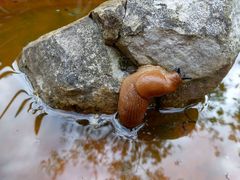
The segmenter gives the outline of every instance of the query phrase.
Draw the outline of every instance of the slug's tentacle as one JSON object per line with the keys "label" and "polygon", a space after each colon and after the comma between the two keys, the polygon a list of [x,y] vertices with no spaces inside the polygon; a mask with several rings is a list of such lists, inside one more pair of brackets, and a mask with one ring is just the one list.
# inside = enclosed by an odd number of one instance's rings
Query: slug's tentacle
{"label": "slug's tentacle", "polygon": [[192,78],[191,77],[187,77],[185,73],[182,72],[180,68],[175,68],[174,71],[178,73],[182,80],[191,80]]}
{"label": "slug's tentacle", "polygon": [[181,82],[181,78],[177,72],[168,72],[164,69],[159,66],[148,66],[150,65],[139,68],[137,72],[127,77],[123,82],[121,86],[119,99],[118,106],[119,119],[122,124],[128,128],[132,128],[142,123],[143,121],[145,112],[152,97],[162,96],[169,93],[174,92]]}

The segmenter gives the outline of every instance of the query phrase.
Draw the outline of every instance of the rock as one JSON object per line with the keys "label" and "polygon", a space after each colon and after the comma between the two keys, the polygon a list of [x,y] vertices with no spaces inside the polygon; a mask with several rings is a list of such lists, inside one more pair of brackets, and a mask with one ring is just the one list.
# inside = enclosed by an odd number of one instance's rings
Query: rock
{"label": "rock", "polygon": [[133,62],[138,66],[148,64],[159,65],[164,67],[169,70],[176,68],[180,68],[185,75],[192,78],[192,80],[183,84],[176,93],[168,95],[162,98],[162,106],[183,106],[201,98],[215,88],[220,82],[229,70],[237,55],[240,49],[240,30],[240,1],[236,0],[212,0],[214,1],[198,0],[193,1],[185,0],[175,0],[171,1],[165,0],[127,0],[124,5],[126,14],[124,16],[120,16],[122,20],[122,28],[112,26],[109,28],[104,24],[112,17],[118,16],[117,12],[114,16],[108,5],[108,8],[102,8],[101,11],[95,10],[95,14],[99,14],[99,18],[94,19],[103,24],[104,31],[111,35],[111,29],[119,29],[118,36],[115,41],[115,46]]}
{"label": "rock", "polygon": [[119,33],[122,27],[122,23],[125,15],[125,12],[126,0],[115,0],[113,1],[107,1],[97,8],[91,12],[90,16],[100,25],[102,32],[103,37],[105,41],[105,43],[112,45],[115,43],[119,36]]}
{"label": "rock", "polygon": [[197,0],[193,1],[187,0],[112,0],[104,3],[93,11],[87,16],[67,26],[50,33],[29,44],[23,51],[19,59],[20,69],[27,74],[37,94],[49,105],[56,108],[79,111],[85,113],[113,113],[117,110],[118,93],[122,79],[136,66],[148,64],[159,65],[169,70],[179,67],[183,73],[192,78],[181,86],[176,93],[170,94],[161,98],[162,106],[173,106],[178,107],[186,105],[200,99],[216,87],[229,70],[239,51],[240,37],[240,1],[236,0]]}
{"label": "rock", "polygon": [[120,82],[124,75],[124,73],[119,68],[118,62],[122,58],[117,51],[113,48],[105,45],[101,36],[101,33],[96,23],[90,17],[86,17],[82,19],[56,31],[50,33],[31,43],[24,49],[19,61],[20,69],[27,74],[37,94],[49,105],[56,108],[79,111],[85,113],[101,112],[102,113],[111,113],[116,111]]}

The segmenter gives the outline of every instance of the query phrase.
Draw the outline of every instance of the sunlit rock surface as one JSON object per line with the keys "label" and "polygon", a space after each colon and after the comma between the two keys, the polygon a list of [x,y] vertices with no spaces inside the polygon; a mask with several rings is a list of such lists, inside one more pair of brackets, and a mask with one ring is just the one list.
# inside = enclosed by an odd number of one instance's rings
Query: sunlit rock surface
{"label": "sunlit rock surface", "polygon": [[[63,28],[49,34],[30,44],[24,49],[20,59],[20,69],[26,73],[40,97],[51,106],[66,109],[74,109],[84,112],[95,112],[110,113],[116,111],[119,88],[122,80],[127,73],[125,71],[128,65],[124,60],[123,56],[128,56],[128,61],[138,66],[149,64],[160,65],[170,70],[178,67],[188,77],[193,78],[181,86],[176,93],[164,96],[161,101],[163,106],[183,106],[199,99],[216,87],[229,70],[239,51],[240,27],[240,0],[215,0],[211,1],[201,0],[192,1],[188,0],[113,0],[102,4],[86,17]],[[124,68],[120,68],[123,64]]]}

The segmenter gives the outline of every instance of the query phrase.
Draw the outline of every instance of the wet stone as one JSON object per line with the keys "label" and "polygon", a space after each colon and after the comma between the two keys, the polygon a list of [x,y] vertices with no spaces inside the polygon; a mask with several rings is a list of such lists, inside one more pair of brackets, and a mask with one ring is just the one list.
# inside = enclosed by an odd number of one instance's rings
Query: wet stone
{"label": "wet stone", "polygon": [[169,70],[179,67],[185,75],[192,78],[181,85],[175,93],[167,95],[161,98],[161,106],[166,107],[181,107],[200,100],[217,86],[230,69],[240,49],[240,11],[240,0],[214,0],[210,2],[203,0],[190,1],[182,0],[167,1],[163,0],[111,0],[102,4],[85,17],[64,27],[43,36],[25,47],[19,59],[19,67],[28,77],[38,95],[49,105],[56,108],[78,111],[84,113],[114,113],[117,109],[118,95],[121,82],[128,74],[133,72],[136,67],[147,64],[159,65]]}

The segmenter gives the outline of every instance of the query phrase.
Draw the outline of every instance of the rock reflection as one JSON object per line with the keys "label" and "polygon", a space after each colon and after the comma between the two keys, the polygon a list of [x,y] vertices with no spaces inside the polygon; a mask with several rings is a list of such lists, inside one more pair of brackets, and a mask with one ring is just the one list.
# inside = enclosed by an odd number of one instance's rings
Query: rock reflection
{"label": "rock reflection", "polygon": [[142,139],[142,138],[146,140],[161,139],[175,139],[189,134],[194,130],[196,122],[198,118],[198,110],[195,108],[188,108],[177,113],[173,113],[170,111],[166,113],[161,113],[158,111],[152,110],[148,111],[146,119],[147,119],[146,125],[139,131],[139,138]]}

